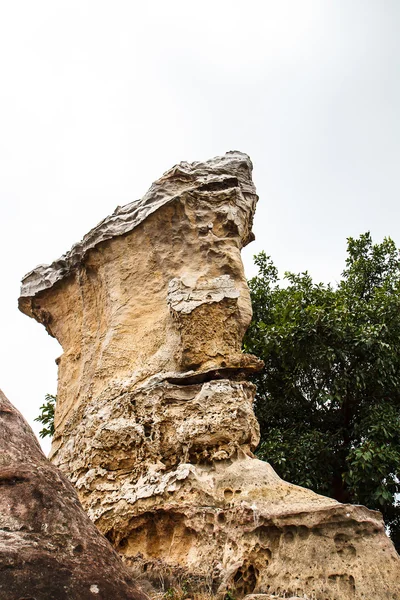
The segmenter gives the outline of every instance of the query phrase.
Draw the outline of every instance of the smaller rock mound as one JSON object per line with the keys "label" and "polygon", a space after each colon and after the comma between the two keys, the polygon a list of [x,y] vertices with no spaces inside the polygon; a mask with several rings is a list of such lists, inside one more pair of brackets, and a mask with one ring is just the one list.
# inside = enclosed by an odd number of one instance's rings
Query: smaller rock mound
{"label": "smaller rock mound", "polygon": [[87,517],[72,486],[56,467],[45,458],[32,431],[21,415],[12,405],[0,390],[0,600],[146,600],[146,595],[138,590],[117,554]]}

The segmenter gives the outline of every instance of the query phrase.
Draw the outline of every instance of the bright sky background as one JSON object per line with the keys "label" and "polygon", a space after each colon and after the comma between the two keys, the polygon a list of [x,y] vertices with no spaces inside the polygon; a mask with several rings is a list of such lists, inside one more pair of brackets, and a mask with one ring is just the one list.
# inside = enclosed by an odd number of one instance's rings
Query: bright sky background
{"label": "bright sky background", "polygon": [[3,0],[0,9],[0,215],[1,297],[0,387],[33,426],[46,392],[56,393],[56,357],[62,353],[58,343],[47,335],[43,327],[17,311],[20,278],[39,263],[48,263],[59,257],[114,208],[141,197],[156,178],[180,160],[201,160],[235,149],[249,153],[254,163],[254,179],[260,198],[255,221],[256,241],[243,252],[247,274],[255,274],[251,256],[262,249],[272,256],[280,270],[309,270],[318,281],[336,281],[344,266],[346,238],[370,230],[376,242],[389,234],[400,246],[400,1],[394,0],[166,0],[138,2],[134,0]]}

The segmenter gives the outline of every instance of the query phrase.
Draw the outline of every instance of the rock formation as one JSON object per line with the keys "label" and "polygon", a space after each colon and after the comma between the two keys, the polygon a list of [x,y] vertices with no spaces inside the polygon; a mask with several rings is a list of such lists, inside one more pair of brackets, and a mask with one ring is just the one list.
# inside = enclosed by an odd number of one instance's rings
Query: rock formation
{"label": "rock formation", "polygon": [[80,505],[75,490],[63,474],[45,458],[33,433],[20,414],[0,391],[0,600],[140,600],[145,600],[146,596],[136,588],[131,576],[113,548],[90,521]]}
{"label": "rock formation", "polygon": [[253,458],[260,434],[252,407],[255,387],[247,381],[248,374],[260,368],[260,361],[241,352],[242,337],[251,319],[251,304],[239,250],[252,239],[251,228],[257,197],[251,176],[252,166],[248,156],[235,151],[204,163],[181,163],[155,182],[142,200],[118,208],[53,265],[38,267],[23,279],[20,309],[45,325],[48,332],[59,340],[64,352],[59,361],[59,386],[52,460],[71,478],[89,515],[135,572],[173,573],[221,591],[234,587],[236,596],[261,592],[284,596],[295,595],[324,600],[400,598],[399,558],[386,535],[381,515],[359,506],[343,505],[281,480],[269,465]]}

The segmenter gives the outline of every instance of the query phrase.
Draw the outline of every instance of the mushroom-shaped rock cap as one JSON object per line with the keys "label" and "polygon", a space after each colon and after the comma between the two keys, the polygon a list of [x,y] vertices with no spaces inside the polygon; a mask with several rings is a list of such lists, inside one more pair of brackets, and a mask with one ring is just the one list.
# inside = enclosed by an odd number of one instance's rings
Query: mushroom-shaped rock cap
{"label": "mushroom-shaped rock cap", "polygon": [[[163,206],[175,200],[183,194],[197,191],[203,193],[235,188],[239,189],[244,195],[253,195],[256,199],[256,192],[252,179],[252,164],[249,156],[238,151],[232,151],[204,162],[181,162],[168,171],[152,185],[143,198],[123,206],[119,207],[84,236],[81,242],[77,243],[65,254],[50,265],[39,265],[23,277],[19,305],[21,311],[31,316],[30,304],[27,300],[50,288],[62,279],[69,276],[81,263],[88,251],[102,242],[130,232],[152,214]],[[250,221],[242,237],[242,245],[246,245],[252,238]]]}
{"label": "mushroom-shaped rock cap", "polygon": [[93,525],[80,505],[76,492],[63,474],[45,458],[31,429],[21,415],[0,391],[0,600],[145,600],[146,596],[138,590],[122,562],[107,540]]}

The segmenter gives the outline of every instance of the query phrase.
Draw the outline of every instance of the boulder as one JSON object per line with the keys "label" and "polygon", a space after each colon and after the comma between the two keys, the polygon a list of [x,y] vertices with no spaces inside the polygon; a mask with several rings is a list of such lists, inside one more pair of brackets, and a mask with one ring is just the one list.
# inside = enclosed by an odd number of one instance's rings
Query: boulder
{"label": "boulder", "polygon": [[146,600],[147,596],[137,588],[132,577],[111,545],[90,520],[82,508],[74,488],[64,475],[45,458],[32,431],[21,415],[0,391],[0,600],[111,600]]}

